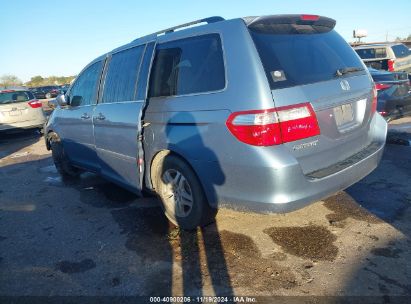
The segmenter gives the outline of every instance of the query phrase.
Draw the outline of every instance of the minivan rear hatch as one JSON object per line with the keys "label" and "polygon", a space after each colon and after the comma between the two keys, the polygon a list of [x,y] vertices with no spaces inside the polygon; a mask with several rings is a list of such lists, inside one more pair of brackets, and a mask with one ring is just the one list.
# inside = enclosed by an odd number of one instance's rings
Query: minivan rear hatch
{"label": "minivan rear hatch", "polygon": [[341,162],[370,146],[370,124],[374,111],[375,104],[372,81],[363,63],[346,41],[337,33],[333,30],[335,23],[334,19],[312,15],[279,15],[244,19],[248,27],[261,60],[272,92],[274,107],[278,109],[288,109],[305,103],[314,111],[320,131],[318,135],[287,142],[283,144],[297,159],[304,173],[308,174]]}

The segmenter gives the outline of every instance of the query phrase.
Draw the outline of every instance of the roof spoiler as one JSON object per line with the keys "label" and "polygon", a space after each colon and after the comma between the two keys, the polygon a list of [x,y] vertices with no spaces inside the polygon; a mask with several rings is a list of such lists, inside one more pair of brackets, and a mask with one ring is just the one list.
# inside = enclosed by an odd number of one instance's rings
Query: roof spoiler
{"label": "roof spoiler", "polygon": [[289,15],[275,15],[256,17],[247,17],[243,19],[249,29],[258,33],[281,34],[311,34],[329,32],[335,27],[336,21],[330,18],[316,15],[309,15],[305,14],[299,15],[295,14]]}

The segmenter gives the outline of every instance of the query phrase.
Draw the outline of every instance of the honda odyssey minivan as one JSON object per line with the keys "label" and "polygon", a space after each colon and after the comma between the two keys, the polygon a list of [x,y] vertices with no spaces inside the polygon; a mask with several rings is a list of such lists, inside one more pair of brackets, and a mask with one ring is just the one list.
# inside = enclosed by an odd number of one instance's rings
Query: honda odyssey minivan
{"label": "honda odyssey minivan", "polygon": [[359,57],[334,29],[335,20],[315,15],[274,15],[226,20],[220,17],[212,17],[170,28],[135,40],[95,59],[83,69],[65,95],[58,96],[59,104],[47,122],[45,140],[61,175],[76,176],[83,170],[92,171],[138,194],[147,189],[156,193],[160,198],[168,220],[187,230],[212,222],[220,206],[263,212],[288,212],[331,195],[360,180],[376,168],[383,152],[387,128],[386,122],[376,111],[376,92],[371,76]]}

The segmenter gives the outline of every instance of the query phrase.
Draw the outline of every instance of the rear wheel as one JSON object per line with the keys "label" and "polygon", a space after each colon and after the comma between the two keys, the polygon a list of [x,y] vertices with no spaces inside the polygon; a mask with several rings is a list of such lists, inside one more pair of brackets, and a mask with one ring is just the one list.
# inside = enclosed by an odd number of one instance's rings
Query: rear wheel
{"label": "rear wheel", "polygon": [[204,226],[214,221],[217,210],[211,207],[208,203],[200,182],[195,174],[188,164],[177,156],[169,154],[159,163],[156,169],[154,178],[157,194],[160,196],[165,214],[171,222],[186,230],[192,230],[199,226]]}
{"label": "rear wheel", "polygon": [[52,134],[50,140],[50,145],[52,152],[52,157],[56,168],[60,175],[64,177],[73,177],[77,176],[80,172],[77,168],[71,165],[66,155],[62,144],[61,141],[56,134]]}

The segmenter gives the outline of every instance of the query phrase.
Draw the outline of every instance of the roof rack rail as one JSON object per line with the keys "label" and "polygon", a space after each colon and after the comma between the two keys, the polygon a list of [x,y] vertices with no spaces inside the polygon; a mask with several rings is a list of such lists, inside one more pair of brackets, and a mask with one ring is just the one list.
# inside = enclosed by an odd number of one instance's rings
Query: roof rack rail
{"label": "roof rack rail", "polygon": [[191,26],[197,24],[202,23],[206,23],[208,24],[226,20],[222,17],[218,16],[213,16],[211,17],[205,18],[186,23],[173,27],[162,30],[137,39],[135,40],[150,38],[154,38],[161,34],[168,34],[173,32],[177,29],[178,29]]}

